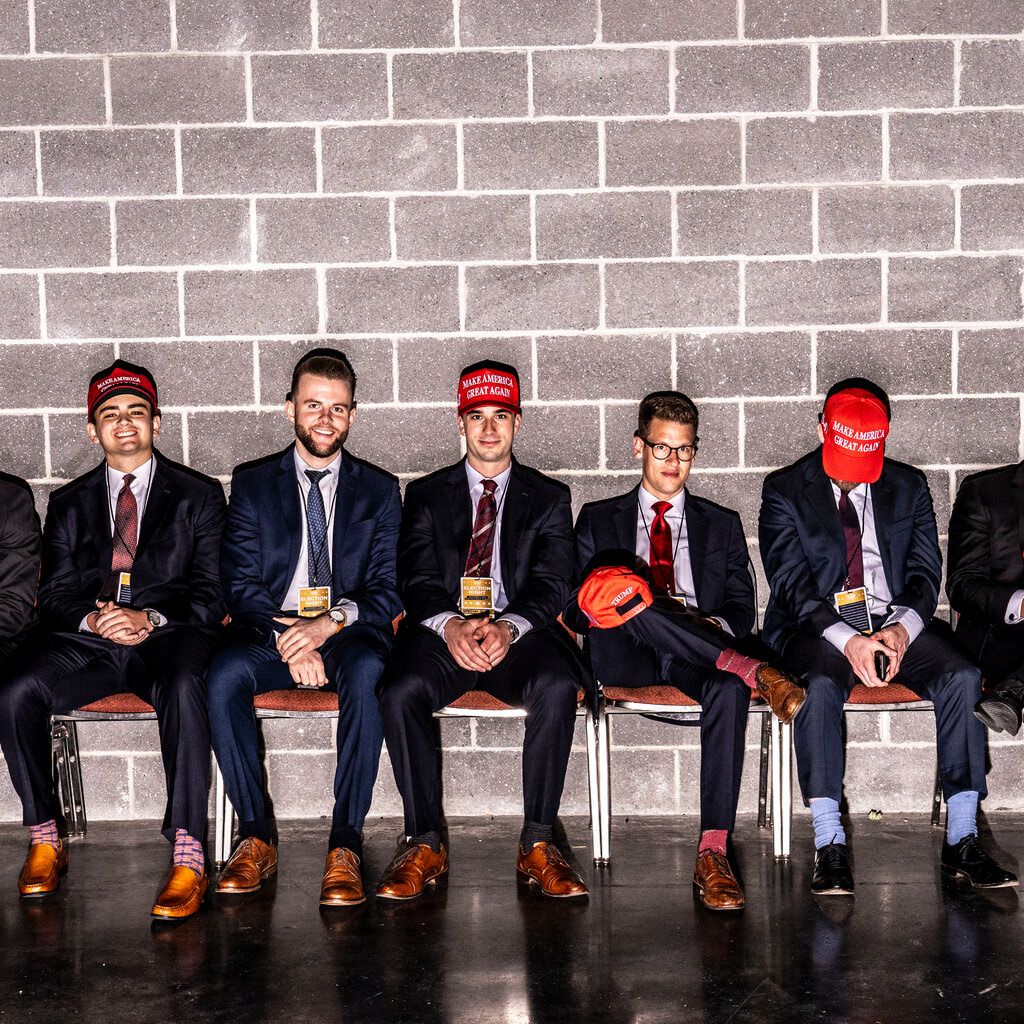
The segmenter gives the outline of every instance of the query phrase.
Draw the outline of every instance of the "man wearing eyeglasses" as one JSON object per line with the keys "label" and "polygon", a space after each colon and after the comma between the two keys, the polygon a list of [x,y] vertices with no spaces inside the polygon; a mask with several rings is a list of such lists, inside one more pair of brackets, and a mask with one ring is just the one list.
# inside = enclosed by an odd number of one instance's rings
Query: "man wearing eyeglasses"
{"label": "man wearing eyeglasses", "polygon": [[562,615],[568,626],[588,635],[587,647],[595,677],[605,685],[637,687],[667,681],[701,704],[701,835],[693,880],[704,906],[712,910],[741,910],[745,897],[727,859],[727,841],[735,821],[743,759],[746,721],[752,689],[763,695],[780,717],[790,722],[805,696],[797,684],[758,659],[741,654],[734,646],[753,627],[755,607],[745,538],[738,514],[688,492],[685,487],[698,447],[698,410],[690,398],[676,391],[649,394],[640,404],[632,450],[641,465],[642,481],[626,494],[583,506],[575,528],[575,580],[583,585]]}

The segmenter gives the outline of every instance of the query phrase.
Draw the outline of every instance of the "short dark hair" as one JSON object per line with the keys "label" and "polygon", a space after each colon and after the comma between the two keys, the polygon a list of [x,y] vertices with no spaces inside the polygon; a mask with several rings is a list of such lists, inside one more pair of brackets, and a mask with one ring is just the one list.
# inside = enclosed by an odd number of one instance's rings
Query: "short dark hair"
{"label": "short dark hair", "polygon": [[[851,377],[842,380],[833,385],[826,394],[825,405],[836,393],[851,389],[859,389],[867,391],[881,401],[884,406],[887,418],[891,420],[892,416],[889,397],[882,388],[871,380],[861,377]],[[821,413],[824,414],[824,405]]]}
{"label": "short dark hair", "polygon": [[352,404],[354,408],[357,378],[351,363],[345,353],[339,350],[327,348],[318,348],[309,351],[302,356],[296,364],[293,371],[290,388],[286,397],[287,401],[292,401],[302,375],[314,375],[337,381],[343,381],[349,385],[352,395]]}
{"label": "short dark hair", "polygon": [[686,425],[692,425],[696,435],[699,425],[699,414],[696,406],[689,397],[679,391],[660,391],[648,394],[640,403],[638,414],[637,436],[647,439],[653,419],[657,418]]}

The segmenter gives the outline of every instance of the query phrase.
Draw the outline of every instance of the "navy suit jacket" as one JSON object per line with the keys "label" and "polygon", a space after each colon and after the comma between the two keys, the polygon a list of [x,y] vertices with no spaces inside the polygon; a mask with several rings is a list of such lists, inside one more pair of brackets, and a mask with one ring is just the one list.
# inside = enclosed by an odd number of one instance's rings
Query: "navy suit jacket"
{"label": "navy suit jacket", "polygon": [[[513,460],[502,510],[500,549],[502,580],[508,603],[504,611],[524,617],[534,629],[553,625],[567,597],[572,563],[571,508],[569,487]],[[401,594],[411,623],[419,623],[443,612],[459,613],[460,583],[469,549],[473,512],[464,460],[410,483],[406,490],[398,563]]]}
{"label": "navy suit jacket", "polygon": [[0,472],[0,654],[13,648],[15,640],[35,621],[35,605],[39,575],[40,549],[40,526],[31,489],[23,480]]}
{"label": "navy suit jacket", "polygon": [[[281,453],[238,466],[233,472],[227,520],[221,553],[221,571],[232,624],[255,626],[267,632],[283,627],[272,620],[280,614],[299,559],[303,516],[292,445]],[[358,604],[359,622],[374,625],[390,634],[392,620],[402,611],[396,588],[395,557],[401,512],[397,478],[345,451],[341,463],[334,512],[332,551],[332,603],[344,598]]]}
{"label": "navy suit jacket", "polygon": [[981,658],[989,644],[1007,647],[1018,653],[1024,644],[1024,625],[1007,625],[1004,619],[1007,606],[1014,593],[1024,587],[1024,462],[972,475],[963,480],[956,498],[949,527],[947,592],[952,606],[960,613],[955,633],[975,658]]}
{"label": "navy suit jacket", "polygon": [[[759,521],[760,551],[771,591],[764,621],[764,641],[779,650],[794,630],[820,636],[828,627],[842,621],[832,604],[832,595],[842,588],[846,574],[846,552],[844,535],[830,481],[824,472],[820,446],[792,465],[770,474],[764,481]],[[941,561],[932,502],[924,474],[910,466],[885,458],[880,479],[870,486],[875,527],[885,576],[893,596],[891,605],[913,608],[927,626],[934,613],[941,583]]]}
{"label": "navy suit jacket", "polygon": [[[218,553],[224,521],[225,497],[220,483],[156,454],[153,476],[139,529],[137,549],[131,573],[132,608],[154,608],[168,618],[168,626],[216,627],[224,619],[225,609],[218,570]],[[105,463],[54,492],[50,497],[43,536],[42,564],[38,602],[43,626],[56,631],[77,632],[84,616],[96,609],[96,600],[106,594],[111,568],[113,543]]]}
{"label": "navy suit jacket", "polygon": [[[747,568],[749,557],[741,521],[737,513],[687,491],[684,506],[688,549],[699,614],[724,619],[737,638],[749,634],[755,619],[753,585]],[[595,554],[612,549],[635,551],[639,484],[626,494],[586,504],[581,511],[575,527],[574,584],[581,585],[588,564]],[[589,622],[585,616],[573,614],[576,605],[571,602],[565,614],[567,624],[581,634],[589,631]]]}

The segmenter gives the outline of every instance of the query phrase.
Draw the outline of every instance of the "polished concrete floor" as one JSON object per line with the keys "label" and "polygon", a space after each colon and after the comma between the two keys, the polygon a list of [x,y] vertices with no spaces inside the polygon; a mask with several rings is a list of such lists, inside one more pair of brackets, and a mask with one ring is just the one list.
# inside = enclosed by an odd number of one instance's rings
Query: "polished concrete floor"
{"label": "polished concrete floor", "polygon": [[[0,892],[0,1021],[389,1022],[586,1022],[969,1021],[973,1024],[1024,1021],[1024,918],[1016,888],[984,893],[950,891],[941,885],[937,863],[941,835],[922,817],[854,821],[857,897],[815,901],[808,893],[811,859],[807,827],[798,821],[791,864],[774,864],[770,836],[745,819],[738,829],[735,856],[746,889],[748,908],[740,914],[710,914],[694,903],[690,884],[696,822],[689,818],[615,820],[611,869],[592,869],[587,820],[564,821],[571,851],[591,886],[590,900],[556,901],[516,884],[512,864],[518,824],[509,819],[451,821],[449,884],[409,904],[370,900],[360,908],[321,911],[317,905],[327,823],[286,823],[281,826],[279,877],[251,896],[210,899],[197,916],[177,924],[154,923],[148,913],[166,865],[167,850],[155,823],[95,823],[70,849],[70,871],[57,895],[22,901],[15,888],[26,837],[17,825],[0,826],[3,876]],[[988,821],[1000,859],[1015,870],[1024,858],[1024,815],[998,815]],[[389,859],[400,822],[378,819],[367,831],[366,874],[372,885]]]}

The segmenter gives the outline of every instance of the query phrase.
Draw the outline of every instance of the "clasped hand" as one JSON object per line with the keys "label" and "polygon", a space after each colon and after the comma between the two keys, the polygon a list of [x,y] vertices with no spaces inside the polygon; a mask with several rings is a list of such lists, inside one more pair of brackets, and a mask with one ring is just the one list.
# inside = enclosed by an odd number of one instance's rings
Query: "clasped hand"
{"label": "clasped hand", "polygon": [[87,620],[90,629],[102,637],[120,645],[133,646],[142,643],[149,635],[153,628],[145,611],[122,607],[111,601],[96,601],[98,611],[90,613]]}
{"label": "clasped hand", "polygon": [[[857,634],[849,638],[845,646],[844,653],[858,679],[869,687],[880,687],[892,681],[900,670],[902,660],[909,645],[909,635],[905,627],[898,623],[878,630],[869,636]],[[879,679],[875,671],[874,657],[876,652],[881,652],[889,659],[888,668],[884,679]]]}
{"label": "clasped hand", "polygon": [[507,623],[493,621],[487,618],[462,619],[454,616],[444,626],[444,638],[454,659],[459,666],[469,671],[486,672],[500,663],[507,654],[511,641],[511,633]]}
{"label": "clasped hand", "polygon": [[323,661],[318,649],[327,639],[337,631],[337,624],[326,614],[313,617],[276,617],[275,621],[288,627],[278,636],[277,647],[282,659],[288,666],[293,682],[300,686],[314,688],[321,688],[328,683]]}

